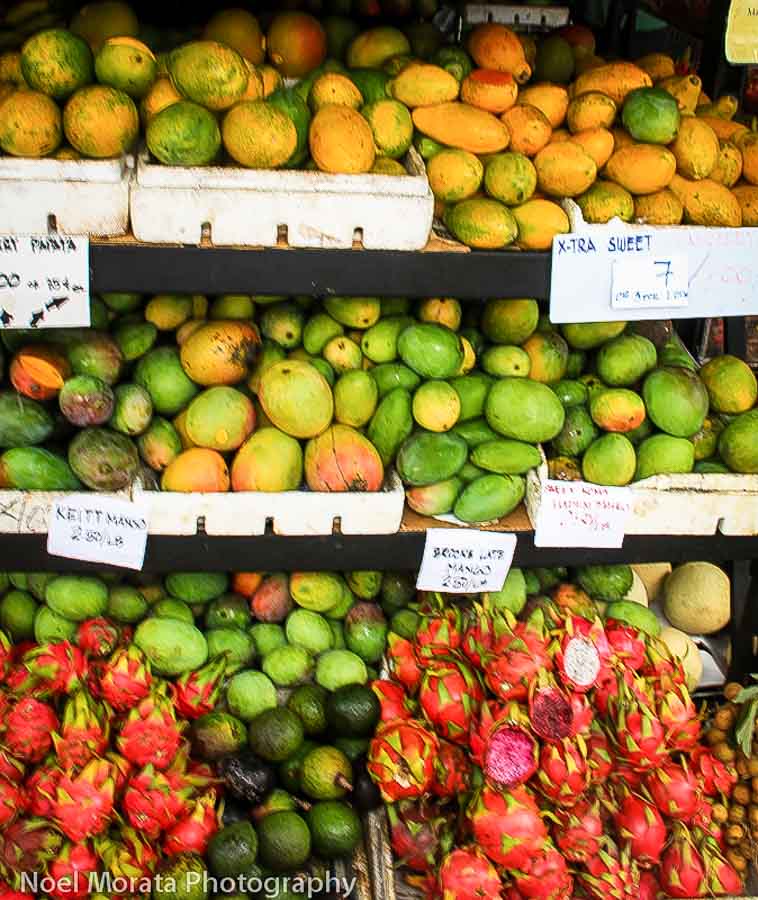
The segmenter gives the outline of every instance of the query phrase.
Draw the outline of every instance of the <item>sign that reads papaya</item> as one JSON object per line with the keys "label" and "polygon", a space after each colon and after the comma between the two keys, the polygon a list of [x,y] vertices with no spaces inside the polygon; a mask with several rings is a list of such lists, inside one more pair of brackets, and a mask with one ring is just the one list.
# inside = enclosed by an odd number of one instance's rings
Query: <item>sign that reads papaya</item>
{"label": "sign that reads papaya", "polygon": [[733,64],[741,64],[746,65],[758,63],[758,0],[731,0],[727,21],[727,25],[725,37],[725,54],[728,61]]}

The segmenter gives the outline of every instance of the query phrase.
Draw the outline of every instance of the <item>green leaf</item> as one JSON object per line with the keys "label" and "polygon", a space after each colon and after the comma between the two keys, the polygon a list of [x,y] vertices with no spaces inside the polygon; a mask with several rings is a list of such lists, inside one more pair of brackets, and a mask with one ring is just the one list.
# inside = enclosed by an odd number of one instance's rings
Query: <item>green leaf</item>
{"label": "green leaf", "polygon": [[744,688],[743,687],[736,697],[734,703],[745,703],[758,697],[758,685],[748,687]]}
{"label": "green leaf", "polygon": [[735,736],[738,744],[748,758],[752,757],[752,743],[756,718],[758,711],[758,696],[742,706],[735,730]]}

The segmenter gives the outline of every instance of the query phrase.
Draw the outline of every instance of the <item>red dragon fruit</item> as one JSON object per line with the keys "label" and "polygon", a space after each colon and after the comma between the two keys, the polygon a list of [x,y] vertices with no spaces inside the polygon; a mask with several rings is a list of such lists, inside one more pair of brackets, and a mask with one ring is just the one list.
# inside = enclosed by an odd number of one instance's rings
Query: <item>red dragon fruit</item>
{"label": "red dragon fruit", "polygon": [[65,843],[51,864],[47,873],[54,882],[54,888],[47,890],[51,897],[58,898],[82,898],[90,896],[90,875],[99,869],[99,859],[88,842],[75,844]]}
{"label": "red dragon fruit", "polygon": [[224,654],[213,658],[201,668],[184,674],[173,684],[173,698],[174,704],[180,715],[187,719],[194,719],[213,711],[220,695],[222,683],[227,665],[228,657]]}
{"label": "red dragon fruit", "polygon": [[648,773],[645,779],[645,785],[660,811],[670,818],[688,822],[697,813],[700,803],[700,791],[696,775],[684,764],[669,762],[663,766]]}
{"label": "red dragon fruit", "polygon": [[628,851],[620,853],[617,846],[607,837],[603,846],[596,856],[586,861],[583,868],[577,872],[577,880],[586,895],[594,900],[639,900],[639,871],[629,857]]}
{"label": "red dragon fruit", "polygon": [[475,763],[483,769],[486,776],[495,784],[512,786],[525,783],[537,771],[538,759],[538,745],[530,733],[528,716],[518,704],[512,703],[493,713],[491,706],[485,701],[481,706],[479,719],[470,736],[471,755]]}
{"label": "red dragon fruit", "polygon": [[15,687],[15,693],[27,694],[33,691],[38,696],[69,694],[79,688],[86,675],[86,661],[82,651],[67,641],[37,646],[23,655],[22,663],[27,672],[27,676],[21,684]]}
{"label": "red dragon fruit", "polygon": [[14,890],[8,883],[0,879],[0,900],[35,900],[35,895],[28,893]]}
{"label": "red dragon fruit", "polygon": [[89,656],[100,658],[109,656],[118,644],[120,637],[119,629],[105,618],[99,617],[81,622],[78,627],[76,639],[78,647]]}
{"label": "red dragon fruit", "polygon": [[529,686],[540,670],[550,670],[553,664],[547,651],[547,643],[543,626],[544,617],[541,610],[537,610],[526,622],[517,622],[507,610],[503,614],[508,626],[501,630],[490,652],[485,655],[484,662],[485,679],[490,690],[502,701],[514,700],[525,701],[528,696]]}
{"label": "red dragon fruit", "polygon": [[370,744],[367,767],[369,773],[380,791],[385,802],[391,803],[401,799],[421,796],[429,790],[434,778],[434,760],[440,751],[437,736],[415,720],[398,720],[380,726]]}
{"label": "red dragon fruit", "polygon": [[434,868],[441,855],[449,851],[453,843],[452,824],[450,816],[443,813],[436,805],[426,798],[415,800],[405,800],[387,806],[387,810],[392,848],[395,855],[401,864],[416,872],[429,872]]}
{"label": "red dragon fruit", "polygon": [[12,822],[22,811],[26,805],[26,794],[23,787],[5,778],[0,777],[0,828],[3,828]]}
{"label": "red dragon fruit", "polygon": [[57,765],[57,761],[55,757],[50,756],[25,780],[25,787],[28,798],[28,810],[32,815],[48,818],[52,816],[55,801],[57,785],[63,772]]}
{"label": "red dragon fruit", "polygon": [[13,650],[11,642],[5,633],[0,630],[0,684],[4,680],[11,668]]}
{"label": "red dragon fruit", "polygon": [[688,752],[695,748],[700,737],[701,723],[694,703],[685,685],[677,683],[667,676],[660,679],[660,689],[657,708],[659,719],[665,730],[665,739],[667,747],[672,751]]}
{"label": "red dragon fruit", "polygon": [[596,618],[592,621],[576,616],[569,616],[565,622],[565,632],[554,657],[558,672],[563,682],[569,690],[582,693],[590,690],[609,669],[612,656],[611,648],[600,620]]}
{"label": "red dragon fruit", "polygon": [[705,795],[709,797],[715,797],[720,794],[727,797],[731,795],[732,790],[738,779],[736,770],[733,766],[722,763],[705,747],[698,746],[691,753],[689,759],[690,765],[696,775]]}
{"label": "red dragon fruit", "polygon": [[572,739],[566,738],[558,742],[544,744],[540,753],[536,782],[536,786],[540,792],[559,807],[569,807],[574,805],[589,787],[591,772],[587,763],[587,747],[581,736]]}
{"label": "red dragon fruit", "polygon": [[462,747],[441,739],[439,753],[434,762],[434,778],[431,789],[435,796],[442,798],[451,798],[467,793],[470,787],[471,777],[471,768],[469,755]]}
{"label": "red dragon fruit", "polygon": [[180,786],[172,785],[166,773],[158,772],[151,764],[129,778],[121,803],[122,810],[127,820],[135,829],[151,839],[156,839],[161,831],[169,828],[178,819],[186,815],[193,790],[191,786],[184,784]]}
{"label": "red dragon fruit", "polygon": [[415,695],[420,684],[422,675],[418,662],[413,644],[408,640],[392,632],[388,632],[386,652],[389,668],[394,678],[401,683],[409,694]]}
{"label": "red dragon fruit", "polygon": [[460,744],[467,743],[473,718],[477,715],[483,696],[482,687],[477,675],[463,662],[452,658],[443,660],[432,658],[425,665],[418,696],[420,706],[426,719],[439,736]]}
{"label": "red dragon fruit", "polygon": [[721,824],[716,821],[714,815],[714,804],[708,799],[700,795],[700,800],[696,811],[689,822],[685,823],[695,832],[698,828],[702,835],[706,835],[714,838],[722,849],[726,847],[724,839],[723,830]]}
{"label": "red dragon fruit", "polygon": [[661,766],[666,761],[668,752],[665,740],[665,730],[653,709],[641,703],[627,687],[623,685],[618,697],[611,702],[615,716],[615,729],[613,734],[619,758],[635,769],[642,772]]}
{"label": "red dragon fruit", "polygon": [[387,722],[397,719],[411,719],[414,714],[414,704],[407,696],[403,687],[396,682],[386,679],[377,679],[372,682],[371,686],[380,703],[380,721]]}
{"label": "red dragon fruit", "polygon": [[[25,772],[25,767],[23,763],[14,757],[4,748],[0,746],[0,777],[6,778],[11,781],[16,782],[23,780]],[[0,712],[0,721],[4,714]]]}
{"label": "red dragon fruit", "polygon": [[462,627],[460,610],[456,607],[442,608],[443,601],[440,595],[434,595],[436,599],[435,608],[431,610],[422,610],[421,620],[415,636],[415,644],[416,652],[420,658],[427,658],[432,656],[447,655],[460,648],[462,640]]}
{"label": "red dragon fruit", "polygon": [[148,662],[140,650],[134,644],[126,648],[117,649],[102,668],[99,686],[100,695],[117,711],[125,712],[131,709],[148,695],[152,680]]}
{"label": "red dragon fruit", "polygon": [[569,701],[572,713],[572,720],[571,729],[568,736],[571,737],[581,734],[587,738],[589,737],[594,719],[594,711],[585,694],[579,693],[572,693],[569,697]]}
{"label": "red dragon fruit", "polygon": [[8,751],[14,756],[25,762],[34,763],[41,761],[49,751],[52,745],[52,733],[58,729],[58,720],[52,707],[45,703],[32,697],[25,697],[18,700],[6,714],[4,724],[5,730],[1,737]]}
{"label": "red dragon fruit", "polygon": [[529,687],[529,718],[532,731],[539,737],[547,741],[557,741],[570,735],[573,729],[574,717],[570,701],[566,695],[558,686],[551,674],[541,670]]}
{"label": "red dragon fruit", "polygon": [[104,760],[93,759],[76,775],[67,772],[60,778],[56,790],[56,800],[53,811],[53,819],[67,838],[74,842],[81,842],[105,830],[112,818],[114,801],[114,787],[111,764]]}
{"label": "red dragon fruit", "polygon": [[641,868],[651,868],[659,863],[666,840],[666,826],[657,808],[644,798],[627,790],[620,800],[614,815],[614,821],[620,839],[628,845],[631,857]]}
{"label": "red dragon fruit", "polygon": [[586,739],[587,755],[587,760],[591,775],[592,783],[598,785],[604,783],[614,769],[614,763],[607,737],[599,725],[594,722]]}
{"label": "red dragon fruit", "polygon": [[110,728],[109,724],[110,712],[107,708],[91,699],[87,691],[79,690],[69,696],[65,704],[60,734],[53,736],[56,752],[62,768],[66,769],[84,766],[91,757],[102,755],[108,745]]}
{"label": "red dragon fruit", "polygon": [[447,854],[441,863],[438,875],[438,896],[443,900],[478,900],[482,898],[489,900],[502,900],[502,884],[496,869],[483,853],[475,847],[456,849]]}
{"label": "red dragon fruit", "polygon": [[132,772],[132,766],[130,762],[116,752],[108,750],[105,754],[105,759],[110,762],[113,768],[113,774],[115,797],[120,797]]}
{"label": "red dragon fruit", "polygon": [[478,669],[482,668],[484,655],[491,651],[495,637],[493,616],[489,611],[478,604],[473,604],[462,639],[461,649],[470,662]]}
{"label": "red dragon fruit", "polygon": [[476,843],[494,863],[508,869],[525,870],[531,857],[541,850],[547,838],[547,830],[533,796],[524,785],[510,789],[498,790],[485,784],[473,795],[465,811],[467,825]]}
{"label": "red dragon fruit", "polygon": [[215,790],[211,789],[194,802],[194,807],[188,815],[174,823],[165,835],[163,843],[163,850],[166,855],[176,855],[182,853],[193,853],[204,855],[211,839],[220,828],[219,817],[215,807],[217,794]]}
{"label": "red dragon fruit", "polygon": [[647,870],[640,873],[639,886],[639,900],[657,900],[661,895],[661,887],[656,877],[651,871]]}
{"label": "red dragon fruit", "polygon": [[157,853],[143,837],[135,830],[129,827],[121,827],[119,831],[119,840],[115,841],[106,836],[94,839],[98,855],[112,878],[123,878],[137,882],[148,877],[154,870],[158,861]]}
{"label": "red dragon fruit", "polygon": [[676,898],[696,898],[706,896],[707,888],[705,863],[687,828],[680,823],[674,823],[672,840],[664,852],[659,869],[659,881],[662,889],[666,896]]}
{"label": "red dragon fruit", "polygon": [[546,841],[543,847],[529,860],[526,868],[513,873],[515,886],[522,897],[537,900],[571,900],[573,893],[573,880],[568,870],[565,859],[550,841]]}
{"label": "red dragon fruit", "polygon": [[9,873],[43,873],[55,857],[62,843],[62,836],[47,819],[22,817],[0,830],[0,870]]}
{"label": "red dragon fruit", "polygon": [[643,634],[632,626],[616,620],[608,619],[605,624],[605,631],[606,637],[616,659],[626,667],[637,672],[642,668],[646,660],[646,642]]}
{"label": "red dragon fruit", "polygon": [[170,700],[158,690],[153,690],[150,695],[143,699],[132,709],[120,730],[115,743],[119,751],[127,760],[138,766],[145,766],[151,764],[162,770],[167,768],[173,759],[181,743],[182,727],[177,721]]}
{"label": "red dragon fruit", "polygon": [[742,894],[743,888],[742,879],[735,869],[725,858],[717,842],[712,838],[706,836],[702,841],[699,848],[706,869],[706,887],[708,896],[736,896]]}
{"label": "red dragon fruit", "polygon": [[659,639],[648,636],[646,643],[646,660],[641,670],[641,674],[656,680],[665,677],[679,684],[686,685],[686,675],[681,660],[673,656],[664,642]]}
{"label": "red dragon fruit", "polygon": [[604,826],[600,811],[600,804],[596,799],[590,800],[583,798],[570,809],[555,808],[554,813],[557,820],[553,830],[556,843],[566,859],[572,862],[584,862],[597,855],[601,846],[601,839],[604,833]]}
{"label": "red dragon fruit", "polygon": [[611,705],[618,697],[622,682],[630,689],[634,682],[634,674],[632,670],[623,667],[620,671],[603,671],[593,693],[593,704],[598,712],[603,716],[608,715]]}

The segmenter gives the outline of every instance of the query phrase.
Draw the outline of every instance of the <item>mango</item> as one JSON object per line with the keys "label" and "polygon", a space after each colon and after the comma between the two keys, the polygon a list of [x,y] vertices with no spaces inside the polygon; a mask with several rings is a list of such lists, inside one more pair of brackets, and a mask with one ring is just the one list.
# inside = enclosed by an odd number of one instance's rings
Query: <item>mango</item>
{"label": "mango", "polygon": [[362,329],[370,328],[379,320],[381,313],[381,304],[378,298],[372,297],[339,297],[331,296],[324,299],[324,306],[329,315],[347,328]]}
{"label": "mango", "polygon": [[730,422],[721,433],[718,446],[720,456],[732,471],[745,474],[758,474],[758,410],[753,409],[738,416]]}
{"label": "mango", "polygon": [[675,437],[692,437],[702,426],[708,411],[709,401],[707,390],[697,374],[680,368],[662,367],[657,368],[647,375],[643,385],[643,395],[648,416],[659,429]]}
{"label": "mango", "polygon": [[240,391],[226,386],[216,386],[203,391],[192,400],[187,408],[185,423],[188,435],[195,445],[223,452],[237,449],[253,431],[255,424],[255,416],[252,401]]}
{"label": "mango", "polygon": [[671,149],[675,157],[679,174],[692,180],[707,178],[715,167],[719,157],[719,149],[718,138],[708,124],[696,117],[691,117],[686,118],[682,121],[675,141],[671,144]]}
{"label": "mango", "polygon": [[296,360],[289,360],[273,364],[261,375],[258,398],[268,419],[278,428],[295,438],[313,438],[325,431],[331,422],[334,410],[334,403],[331,388],[322,375],[309,363]]}
{"label": "mango", "polygon": [[293,491],[300,487],[303,475],[303,453],[297,440],[273,427],[266,427],[257,431],[247,439],[235,455],[231,468],[231,486],[233,491],[253,491],[270,492]]}
{"label": "mango", "polygon": [[563,426],[566,412],[555,394],[545,385],[530,379],[508,377],[500,380],[492,388],[488,396],[485,411],[487,422],[494,430],[504,437],[532,443],[537,443],[550,440],[558,434]]}
{"label": "mango", "polygon": [[208,647],[204,635],[191,624],[175,619],[166,619],[154,617],[146,619],[138,625],[134,635],[134,643],[145,655],[149,661],[152,671],[159,675],[167,677],[177,676],[201,667],[206,661],[208,654]]}
{"label": "mango", "polygon": [[362,370],[354,370],[343,373],[338,379],[333,389],[334,397],[335,420],[341,424],[349,425],[354,428],[361,428],[369,422],[375,412],[378,401],[378,389],[374,380],[370,373]]}
{"label": "mango", "polygon": [[677,162],[675,157],[669,149],[651,144],[636,144],[616,150],[607,163],[605,173],[608,178],[620,185],[632,194],[652,194],[667,187],[675,175]]}
{"label": "mango", "polygon": [[491,474],[487,474],[470,482],[461,493],[453,508],[454,516],[464,522],[471,523],[493,521],[508,515],[522,502],[525,492],[525,483],[522,477]]}
{"label": "mango", "polygon": [[446,382],[441,380],[431,380],[423,383],[414,393],[412,405],[412,415],[420,427],[432,432],[445,432],[450,430],[457,422],[460,416],[461,406],[460,397],[454,388]]}
{"label": "mango", "polygon": [[253,324],[236,321],[214,321],[198,328],[182,345],[180,351],[181,365],[188,376],[197,383],[206,386],[219,385],[232,385],[241,381],[248,373],[248,367],[254,360],[261,342],[257,328]]}
{"label": "mango", "polygon": [[531,369],[531,359],[524,349],[520,347],[504,345],[499,345],[487,348],[481,358],[481,364],[484,371],[490,375],[498,377],[510,376],[517,377],[528,377]]}
{"label": "mango", "polygon": [[367,429],[368,438],[377,450],[384,465],[388,466],[394,458],[403,442],[409,437],[413,429],[412,402],[410,391],[401,387],[396,387],[381,398]]}
{"label": "mango", "polygon": [[384,469],[379,453],[370,441],[356,430],[345,425],[335,424],[320,435],[308,441],[305,451],[304,466],[306,481],[311,491],[339,492],[354,491],[375,492],[381,489],[384,479]]}
{"label": "mango", "polygon": [[608,433],[600,437],[592,443],[585,453],[582,462],[582,473],[585,480],[591,483],[610,486],[623,486],[630,483],[634,477],[636,469],[636,456],[634,448],[630,441],[622,434],[614,433]]}
{"label": "mango", "polygon": [[514,475],[524,474],[531,469],[539,466],[541,459],[539,449],[532,444],[513,440],[500,439],[493,441],[487,441],[480,444],[472,450],[470,458],[475,465],[487,471],[499,474]]}
{"label": "mango", "polygon": [[188,492],[186,493],[223,492],[228,491],[230,484],[228,468],[221,454],[211,449],[193,447],[185,450],[173,459],[163,472],[161,480],[161,489],[165,491]]}
{"label": "mango", "polygon": [[700,377],[708,393],[711,410],[718,413],[735,414],[746,412],[754,406],[758,397],[758,383],[750,367],[742,360],[727,353],[713,358],[700,369]]}
{"label": "mango", "polygon": [[481,328],[485,336],[493,343],[511,345],[520,345],[536,330],[539,318],[539,307],[536,300],[530,299],[504,299],[489,299],[485,306],[481,322]]}
{"label": "mango", "polygon": [[673,437],[666,434],[657,434],[643,440],[637,449],[637,465],[634,480],[637,481],[660,474],[690,473],[693,469],[694,463],[694,447],[692,441],[682,438]]}
{"label": "mango", "polygon": [[533,380],[545,384],[557,382],[563,378],[566,373],[569,352],[567,343],[557,331],[543,332],[538,330],[525,341],[522,348],[530,358],[529,378]]}
{"label": "mango", "polygon": [[571,142],[551,144],[539,151],[533,160],[537,174],[538,188],[546,194],[559,197],[574,197],[586,191],[594,181],[597,175],[597,167],[593,159],[579,146]]}
{"label": "mango", "polygon": [[624,433],[631,431],[639,427],[646,417],[645,406],[640,396],[633,391],[623,388],[612,388],[604,390],[597,391],[590,397],[590,414],[594,422],[605,431]]}
{"label": "mango", "polygon": [[468,454],[468,447],[464,439],[451,432],[436,433],[426,432],[416,432],[406,439],[398,451],[396,463],[399,474],[405,483],[414,486],[424,486],[451,478],[457,474],[466,462]]}
{"label": "mango", "polygon": [[616,337],[625,330],[626,322],[603,322],[599,323],[573,323],[562,325],[561,330],[569,345],[576,350],[591,350]]}
{"label": "mango", "polygon": [[632,221],[634,214],[634,201],[632,195],[622,187],[614,182],[598,179],[588,190],[575,199],[586,222],[593,224],[599,224],[606,223],[613,218],[618,218],[626,222]]}
{"label": "mango", "polygon": [[433,484],[406,489],[406,501],[409,507],[420,515],[430,516],[443,515],[451,512],[456,500],[464,486],[464,481],[456,476]]}
{"label": "mango", "polygon": [[585,405],[567,407],[564,424],[561,430],[552,440],[553,451],[561,456],[580,457],[599,436],[600,433]]}
{"label": "mango", "polygon": [[639,381],[645,374],[656,366],[657,352],[654,344],[642,335],[634,334],[623,334],[602,345],[598,351],[596,359],[597,373],[604,382],[613,387],[628,387]]}

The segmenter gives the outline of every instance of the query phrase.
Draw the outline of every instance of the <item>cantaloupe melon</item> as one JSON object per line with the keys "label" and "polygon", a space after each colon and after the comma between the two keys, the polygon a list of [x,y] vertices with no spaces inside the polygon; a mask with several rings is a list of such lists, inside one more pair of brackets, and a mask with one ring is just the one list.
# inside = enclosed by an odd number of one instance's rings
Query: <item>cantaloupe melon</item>
{"label": "cantaloupe melon", "polygon": [[710,562],[688,562],[676,568],[667,578],[663,588],[663,607],[665,615],[672,625],[688,634],[711,634],[719,631],[728,624],[730,617],[730,580],[722,569]]}

